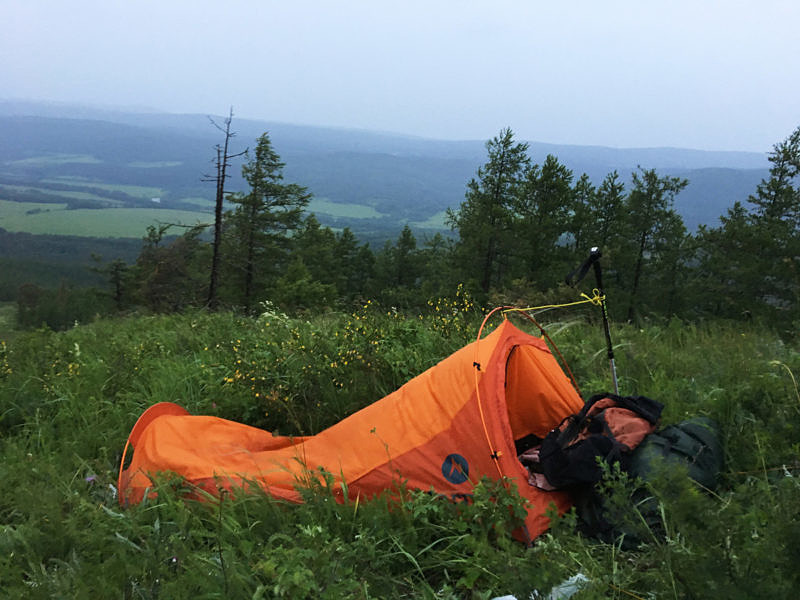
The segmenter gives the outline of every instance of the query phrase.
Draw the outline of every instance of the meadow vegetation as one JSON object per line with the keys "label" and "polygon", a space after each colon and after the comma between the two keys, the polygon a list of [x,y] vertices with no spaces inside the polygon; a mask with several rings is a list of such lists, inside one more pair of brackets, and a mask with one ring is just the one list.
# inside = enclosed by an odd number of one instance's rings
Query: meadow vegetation
{"label": "meadow vegetation", "polygon": [[[346,228],[336,232],[304,212],[313,198],[304,186],[283,183],[283,165],[265,133],[242,168],[250,190],[227,197],[233,210],[223,211],[225,178],[220,174],[212,243],[203,224],[174,233],[170,224],[148,225],[137,259],[96,260],[93,269],[105,288],[39,287],[32,278],[46,273],[33,257],[3,259],[17,288],[16,330],[0,343],[0,582],[9,597],[238,598],[487,598],[511,592],[521,599],[580,574],[588,579],[580,598],[789,598],[800,585],[800,392],[798,388],[800,299],[796,265],[800,253],[800,127],[770,153],[770,177],[757,186],[747,205],[735,204],[718,226],[688,234],[672,202],[687,181],[641,168],[628,191],[614,171],[597,188],[550,156],[539,166],[508,129],[486,144],[489,159],[468,184],[464,203],[445,215],[455,237],[434,236],[420,245],[409,227],[375,251]],[[511,538],[526,511],[512,481],[483,482],[470,505],[455,505],[423,492],[390,489],[384,498],[335,500],[329,479],[302,489],[303,505],[286,505],[255,489],[200,502],[186,498],[182,481],[165,475],[154,498],[124,510],[117,505],[116,477],[126,436],[141,411],[158,401],[176,401],[194,414],[216,415],[286,435],[313,435],[380,398],[475,338],[487,307],[572,302],[580,292],[557,283],[586,257],[588,244],[601,245],[622,394],[649,396],[665,404],[663,425],[702,415],[718,423],[726,461],[717,490],[698,487],[681,468],[662,469],[646,485],[610,468],[602,484],[609,514],[623,533],[606,544],[578,533],[576,515],[552,516],[552,528],[529,549]],[[538,315],[570,364],[585,398],[611,387],[598,308],[585,304],[582,309],[545,311]],[[94,216],[122,209],[57,211],[45,189],[20,192],[42,211],[25,218],[62,214]],[[68,191],[151,205],[133,189],[73,186]],[[0,243],[11,252],[27,238],[0,230]],[[12,320],[8,307],[0,312],[0,327]],[[42,252],[58,243],[41,236]]]}
{"label": "meadow vegetation", "polygon": [[[262,305],[258,316],[196,310],[170,315],[141,315],[97,320],[58,332],[43,328],[0,343],[0,578],[7,598],[487,598],[511,592],[524,599],[534,588],[542,592],[580,572],[590,580],[576,598],[790,598],[800,583],[796,567],[800,537],[800,402],[795,375],[800,367],[800,353],[774,333],[751,322],[686,323],[676,320],[613,327],[623,394],[645,394],[666,404],[663,423],[677,422],[692,414],[716,419],[724,441],[726,461],[719,488],[712,493],[694,486],[681,470],[664,471],[646,490],[658,505],[659,523],[646,525],[631,498],[633,483],[611,470],[606,480],[609,496],[637,536],[637,544],[603,543],[577,534],[574,514],[554,519],[552,529],[528,549],[511,537],[525,509],[511,482],[482,484],[472,505],[455,505],[427,494],[407,491],[402,500],[349,498],[339,505],[325,483],[303,490],[304,505],[287,505],[258,491],[199,502],[183,498],[180,480],[166,478],[158,484],[158,497],[124,510],[117,504],[116,478],[125,438],[140,412],[157,401],[175,401],[194,414],[218,415],[284,434],[313,434],[379,398],[474,338],[483,315],[466,294],[430,301],[422,311],[404,314],[366,301],[355,310],[291,317],[271,305]],[[571,367],[585,395],[610,388],[603,337],[593,308],[575,312],[549,312],[539,316]]]}

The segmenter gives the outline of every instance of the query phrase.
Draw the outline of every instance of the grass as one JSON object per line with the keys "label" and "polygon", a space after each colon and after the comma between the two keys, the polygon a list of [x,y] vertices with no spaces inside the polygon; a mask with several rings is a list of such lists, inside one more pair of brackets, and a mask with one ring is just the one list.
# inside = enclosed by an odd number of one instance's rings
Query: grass
{"label": "grass", "polygon": [[[65,205],[36,203],[19,203],[0,200],[0,226],[10,232],[25,232],[35,234],[64,235],[119,238],[126,237],[137,238],[142,236],[148,225],[159,223],[178,223],[189,225],[208,221],[207,216],[196,212],[165,209],[145,208],[120,208],[67,210]],[[32,214],[27,212],[36,209],[42,211]]]}
{"label": "grass", "polygon": [[[699,490],[677,471],[666,473],[647,490],[660,509],[660,521],[634,549],[590,540],[575,533],[573,514],[555,521],[553,529],[530,549],[510,539],[521,504],[513,493],[490,482],[478,489],[473,505],[454,505],[420,493],[410,493],[401,501],[335,502],[326,482],[303,491],[306,504],[290,507],[258,492],[206,503],[182,500],[180,482],[164,479],[157,498],[126,510],[118,508],[113,487],[123,442],[139,413],[162,399],[178,402],[195,414],[210,414],[285,433],[315,433],[390,391],[475,337],[481,316],[468,301],[431,302],[428,313],[404,316],[368,303],[352,314],[332,313],[292,318],[273,310],[258,318],[196,312],[170,316],[137,315],[80,325],[60,334],[44,330],[22,334],[0,345],[0,576],[7,597],[144,598],[487,598],[512,592],[522,599],[534,589],[544,592],[580,571],[590,580],[577,598],[792,597],[800,585],[796,567],[800,537],[800,411],[792,374],[800,373],[800,351],[753,324],[667,322],[640,327],[613,326],[622,393],[645,394],[666,403],[664,422],[676,422],[688,415],[705,414],[718,421],[727,450],[721,485],[712,495]],[[602,330],[587,319],[547,313],[545,323],[587,394],[609,388]],[[610,473],[611,494],[634,517],[638,509],[629,501],[629,482]]]}
{"label": "grass", "polygon": [[0,340],[10,341],[17,336],[19,332],[15,331],[16,309],[16,303],[10,302],[0,302]]}
{"label": "grass", "polygon": [[324,198],[313,198],[308,204],[307,211],[311,213],[320,213],[335,217],[366,219],[380,218],[384,215],[370,206],[358,204],[333,202]]}

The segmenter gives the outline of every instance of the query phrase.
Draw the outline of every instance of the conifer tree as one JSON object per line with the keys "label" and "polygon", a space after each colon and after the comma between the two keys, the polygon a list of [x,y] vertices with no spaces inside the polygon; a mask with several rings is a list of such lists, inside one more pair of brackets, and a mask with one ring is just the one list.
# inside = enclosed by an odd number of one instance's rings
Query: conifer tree
{"label": "conifer tree", "polygon": [[417,241],[410,228],[407,224],[394,243],[387,240],[380,252],[376,255],[375,268],[375,274],[379,297],[384,303],[396,306],[407,307],[420,304],[420,299],[416,291],[420,287],[423,270],[421,251],[417,247]]}
{"label": "conifer tree", "polygon": [[656,269],[662,266],[661,259],[667,249],[682,245],[685,229],[681,218],[673,208],[675,196],[688,184],[688,180],[676,177],[659,176],[654,169],[644,169],[640,168],[641,173],[634,172],[632,178],[633,187],[626,199],[624,206],[630,250],[628,254],[634,259],[629,268],[628,301],[627,320],[633,321],[638,306],[643,274],[650,268]]}
{"label": "conifer tree", "polygon": [[789,314],[796,318],[800,302],[800,126],[787,139],[775,145],[767,158],[771,163],[769,180],[762,180],[754,194],[748,198],[755,208],[752,219],[761,248],[757,255],[761,264],[759,270],[762,275],[760,299],[781,313]]}
{"label": "conifer tree", "polygon": [[749,207],[737,202],[721,220],[721,226],[717,228],[701,228],[698,254],[700,289],[695,291],[702,309],[713,314],[737,318],[744,316],[764,317],[776,324],[783,325],[798,317],[800,312],[800,126],[787,139],[775,145],[767,158],[772,164],[769,178],[760,182],[754,194],[749,197]]}
{"label": "conifer tree", "polygon": [[334,285],[337,289],[341,286],[340,279],[342,271],[342,258],[337,251],[337,240],[336,235],[330,227],[322,227],[313,213],[305,219],[293,237],[292,252],[292,259],[300,258],[307,268],[312,279],[326,284]]}
{"label": "conifer tree", "polygon": [[577,181],[572,191],[572,209],[569,218],[569,231],[572,237],[571,244],[573,252],[575,258],[584,256],[590,247],[598,245],[599,241],[593,240],[596,228],[593,222],[592,212],[596,203],[597,192],[588,175],[584,173]]}
{"label": "conifer tree", "polygon": [[172,240],[167,244],[162,244],[162,240],[169,226],[148,226],[142,250],[133,269],[138,289],[138,296],[147,308],[155,312],[174,312],[200,303],[205,290],[203,288],[204,268],[207,263],[203,244],[200,240],[200,236],[205,226],[201,225],[189,229],[182,235]]}
{"label": "conifer tree", "polygon": [[273,148],[268,133],[259,137],[253,156],[247,153],[249,159],[241,171],[250,188],[249,193],[233,195],[229,200],[237,206],[226,214],[227,260],[234,283],[234,298],[246,311],[250,310],[257,295],[264,294],[268,286],[278,278],[287,264],[290,244],[290,234],[300,225],[303,211],[311,196],[301,185],[284,183],[282,172],[284,165]]}
{"label": "conifer tree", "polygon": [[336,237],[335,254],[340,262],[339,291],[340,297],[347,301],[351,301],[358,296],[367,294],[370,283],[374,276],[374,269],[375,257],[367,245],[359,245],[357,238],[349,228],[345,227]]}
{"label": "conifer tree", "polygon": [[447,223],[460,235],[454,251],[464,280],[476,280],[480,290],[487,294],[492,286],[501,284],[507,275],[514,239],[514,205],[517,200],[525,171],[531,162],[527,154],[528,144],[514,142],[512,129],[506,128],[486,144],[488,155],[488,162],[478,169],[477,176],[468,183],[465,199],[457,210],[448,210]]}
{"label": "conifer tree", "polygon": [[521,263],[522,272],[518,275],[546,288],[556,285],[563,277],[571,260],[567,260],[566,247],[559,243],[561,236],[569,230],[571,214],[574,206],[572,185],[573,173],[553,155],[547,155],[543,164],[528,167],[515,204],[516,212],[519,216],[517,223],[516,247],[523,259]]}
{"label": "conifer tree", "polygon": [[604,252],[611,244],[614,232],[621,220],[621,212],[624,201],[624,184],[620,179],[616,170],[606,175],[595,195],[595,199],[590,216],[590,220],[594,228],[596,239],[592,244],[600,247]]}

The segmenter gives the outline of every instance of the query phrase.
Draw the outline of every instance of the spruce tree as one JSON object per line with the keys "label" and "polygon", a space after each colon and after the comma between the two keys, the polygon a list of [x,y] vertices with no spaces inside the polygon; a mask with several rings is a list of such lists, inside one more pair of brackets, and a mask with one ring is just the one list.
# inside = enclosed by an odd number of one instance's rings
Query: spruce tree
{"label": "spruce tree", "polygon": [[574,208],[572,182],[574,174],[553,155],[547,155],[542,165],[529,166],[525,171],[525,177],[515,205],[518,216],[515,239],[516,252],[522,256],[521,271],[516,275],[531,281],[539,287],[547,289],[556,285],[562,280],[572,261],[561,238],[570,228]]}
{"label": "spruce tree", "polygon": [[[705,300],[699,302],[701,309],[712,314],[737,318],[744,316],[761,317],[776,325],[790,323],[800,315],[800,126],[787,139],[775,145],[768,156],[771,165],[769,178],[761,181],[754,194],[749,197],[749,207],[737,202],[721,220],[720,228],[701,228],[698,257],[700,280],[706,293]],[[702,290],[698,290],[697,296],[703,299]]]}
{"label": "spruce tree", "polygon": [[237,206],[226,214],[227,263],[230,267],[229,276],[232,280],[233,300],[249,312],[257,296],[265,294],[287,267],[290,245],[290,234],[301,225],[303,211],[312,195],[301,185],[284,183],[282,172],[284,164],[273,148],[268,134],[264,133],[259,138],[253,155],[246,153],[249,159],[243,167],[242,173],[250,188],[249,193],[233,195],[229,200]]}
{"label": "spruce tree", "polygon": [[508,268],[514,243],[514,208],[526,169],[531,162],[527,154],[528,144],[514,142],[512,129],[506,128],[486,144],[489,160],[478,169],[477,176],[468,183],[465,199],[457,210],[448,209],[447,222],[460,235],[455,247],[456,260],[463,279],[475,281],[481,291],[487,294],[491,287],[501,285],[508,274]]}
{"label": "spruce tree", "polygon": [[688,185],[688,180],[676,177],[659,176],[654,169],[644,169],[640,168],[641,173],[633,173],[632,189],[627,197],[623,207],[630,249],[628,255],[633,259],[628,269],[629,274],[627,319],[632,322],[641,302],[640,297],[644,272],[661,268],[664,264],[663,260],[666,251],[682,245],[686,231],[681,218],[674,209],[674,197]]}

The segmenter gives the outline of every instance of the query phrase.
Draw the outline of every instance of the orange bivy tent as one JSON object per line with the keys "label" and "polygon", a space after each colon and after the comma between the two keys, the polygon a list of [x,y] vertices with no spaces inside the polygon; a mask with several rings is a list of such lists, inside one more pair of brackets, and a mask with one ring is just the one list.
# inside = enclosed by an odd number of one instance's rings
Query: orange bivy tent
{"label": "orange bivy tent", "polygon": [[583,402],[542,339],[527,334],[505,320],[494,332],[454,353],[392,393],[316,435],[307,437],[281,437],[257,428],[211,416],[193,416],[176,404],[165,402],[154,405],[140,416],[127,441],[134,448],[130,464],[120,471],[119,488],[121,504],[138,503],[152,490],[151,474],[173,471],[190,484],[212,493],[254,483],[274,497],[301,502],[296,486],[321,467],[334,477],[334,492],[341,496],[343,483],[347,485],[349,498],[369,498],[403,481],[408,488],[435,492],[456,501],[469,499],[475,484],[483,477],[514,479],[520,494],[530,502],[526,533],[532,539],[548,529],[549,520],[544,514],[552,502],[561,512],[569,507],[569,499],[563,492],[543,490],[528,484],[529,473],[516,457],[515,441],[530,434],[542,438],[566,417],[581,410]]}

